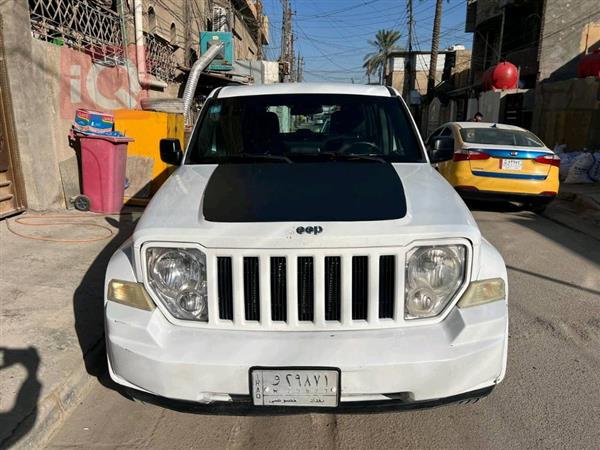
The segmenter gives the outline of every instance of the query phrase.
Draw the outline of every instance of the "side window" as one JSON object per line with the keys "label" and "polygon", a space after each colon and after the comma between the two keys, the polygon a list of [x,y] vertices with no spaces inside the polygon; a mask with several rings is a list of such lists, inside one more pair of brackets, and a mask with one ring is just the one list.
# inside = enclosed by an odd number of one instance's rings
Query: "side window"
{"label": "side window", "polygon": [[441,131],[440,136],[446,137],[447,136],[453,137],[452,135],[452,131],[450,127],[446,127]]}

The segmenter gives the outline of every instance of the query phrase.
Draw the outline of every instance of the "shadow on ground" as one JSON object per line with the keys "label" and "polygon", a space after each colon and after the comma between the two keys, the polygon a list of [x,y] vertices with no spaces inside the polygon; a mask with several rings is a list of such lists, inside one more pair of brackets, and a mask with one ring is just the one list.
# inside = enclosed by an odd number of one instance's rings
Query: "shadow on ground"
{"label": "shadow on ground", "polygon": [[75,318],[75,327],[86,369],[89,374],[96,377],[102,384],[112,389],[117,389],[117,385],[112,382],[108,374],[105,352],[104,337],[104,322],[103,305],[104,281],[107,265],[114,252],[131,236],[142,210],[138,208],[127,208],[118,216],[104,218],[108,224],[117,229],[116,233],[100,252],[87,270],[73,296],[73,310]]}
{"label": "shadow on ground", "polygon": [[[38,402],[41,390],[41,384],[38,378],[38,371],[40,363],[40,357],[36,347],[20,348],[12,348],[0,347],[0,373],[5,370],[15,365],[22,365],[25,369],[27,374],[16,395],[11,410],[0,412],[0,430],[4,430],[0,436],[0,448],[6,448],[15,444],[33,428],[38,414]],[[8,430],[13,430],[7,435],[3,434]],[[0,374],[0,380],[5,375]],[[3,409],[8,405],[2,404]]]}
{"label": "shadow on ground", "polygon": [[[509,214],[511,222],[531,230],[558,244],[572,252],[596,264],[600,264],[600,242],[595,237],[556,221],[549,217],[531,212],[519,205],[513,203],[497,201],[499,202],[467,202],[470,211],[488,211]],[[536,273],[517,267],[507,266],[509,269],[569,287],[582,290],[595,295],[600,295],[600,290],[586,287],[566,281],[559,280],[541,273]],[[573,213],[574,221],[578,217]]]}

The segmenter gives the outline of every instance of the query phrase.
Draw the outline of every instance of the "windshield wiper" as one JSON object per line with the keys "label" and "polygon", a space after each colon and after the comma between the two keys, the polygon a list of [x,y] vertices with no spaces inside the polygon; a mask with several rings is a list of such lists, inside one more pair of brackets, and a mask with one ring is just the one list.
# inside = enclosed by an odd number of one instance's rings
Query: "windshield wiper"
{"label": "windshield wiper", "polygon": [[263,154],[256,154],[244,152],[234,156],[241,156],[242,158],[257,159],[271,160],[278,161],[282,161],[292,165],[293,161],[286,156],[281,155]]}
{"label": "windshield wiper", "polygon": [[364,160],[378,162],[383,163],[387,163],[387,161],[379,156],[373,155],[347,154],[349,155],[343,154],[339,154],[337,153],[335,154],[337,159],[353,161],[351,160]]}
{"label": "windshield wiper", "polygon": [[332,152],[326,151],[327,152],[309,153],[288,153],[290,156],[297,157],[327,158],[332,161],[349,161],[362,160],[373,161],[383,163],[388,163],[385,159],[375,155],[345,154],[336,152]]}

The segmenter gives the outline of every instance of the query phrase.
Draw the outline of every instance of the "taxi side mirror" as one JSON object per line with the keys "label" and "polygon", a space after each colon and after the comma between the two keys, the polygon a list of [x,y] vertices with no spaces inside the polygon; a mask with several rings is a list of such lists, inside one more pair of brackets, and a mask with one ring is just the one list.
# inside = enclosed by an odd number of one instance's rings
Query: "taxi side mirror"
{"label": "taxi side mirror", "polygon": [[436,163],[448,161],[453,158],[454,150],[454,139],[447,137],[435,137],[431,139],[429,155],[431,163]]}

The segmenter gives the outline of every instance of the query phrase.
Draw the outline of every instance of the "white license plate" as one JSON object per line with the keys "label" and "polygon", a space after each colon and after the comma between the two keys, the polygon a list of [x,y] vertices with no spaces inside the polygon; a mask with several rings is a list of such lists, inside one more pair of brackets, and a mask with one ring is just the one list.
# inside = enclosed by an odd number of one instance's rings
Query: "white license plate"
{"label": "white license plate", "polygon": [[295,406],[326,407],[334,407],[338,406],[340,394],[340,372],[335,369],[267,369],[257,368],[251,370],[252,394],[254,406],[282,406],[291,407]]}
{"label": "white license plate", "polygon": [[522,170],[523,166],[523,161],[518,159],[502,159],[501,162],[501,169],[506,170],[518,170],[518,171]]}

